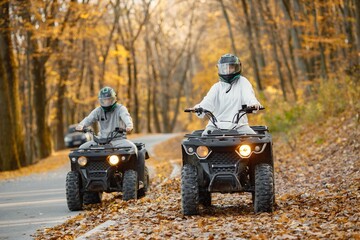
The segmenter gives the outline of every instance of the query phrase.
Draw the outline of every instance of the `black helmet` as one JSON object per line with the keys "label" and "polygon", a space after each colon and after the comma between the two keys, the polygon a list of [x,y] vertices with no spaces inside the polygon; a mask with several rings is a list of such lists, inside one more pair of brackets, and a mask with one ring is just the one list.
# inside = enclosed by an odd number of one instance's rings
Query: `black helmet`
{"label": "black helmet", "polygon": [[232,83],[235,80],[240,76],[242,70],[242,66],[239,58],[236,56],[232,54],[224,54],[218,61],[217,66],[218,70],[218,74],[220,78],[220,80],[228,83]]}
{"label": "black helmet", "polygon": [[116,94],[114,90],[110,87],[103,87],[99,92],[98,96],[99,102],[101,106],[104,110],[106,112],[112,111],[115,106],[116,102]]}

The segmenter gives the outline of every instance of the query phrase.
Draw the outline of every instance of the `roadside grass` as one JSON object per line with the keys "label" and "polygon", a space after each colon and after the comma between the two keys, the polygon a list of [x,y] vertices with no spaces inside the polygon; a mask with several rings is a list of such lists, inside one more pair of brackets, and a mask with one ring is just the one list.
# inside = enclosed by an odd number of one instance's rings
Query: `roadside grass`
{"label": "roadside grass", "polygon": [[333,117],[354,116],[359,120],[360,106],[360,88],[359,79],[355,77],[352,78],[347,76],[340,76],[325,80],[327,81],[319,79],[314,82],[311,88],[311,95],[307,97],[303,96],[296,104],[289,102],[279,101],[275,101],[269,104],[269,106],[264,116],[264,120],[272,133],[279,132],[288,135],[292,135],[298,133],[304,126],[314,124],[320,124]]}

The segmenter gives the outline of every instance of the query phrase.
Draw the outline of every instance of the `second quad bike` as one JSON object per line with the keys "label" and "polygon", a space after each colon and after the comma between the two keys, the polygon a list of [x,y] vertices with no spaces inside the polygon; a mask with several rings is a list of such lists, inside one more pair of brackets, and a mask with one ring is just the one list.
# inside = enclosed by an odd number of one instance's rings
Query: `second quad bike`
{"label": "second quad bike", "polygon": [[145,165],[145,159],[149,159],[149,155],[143,143],[134,143],[135,147],[128,146],[124,147],[117,147],[112,145],[111,141],[118,138],[125,138],[126,130],[117,128],[110,133],[107,138],[98,138],[90,128],[83,131],[92,133],[95,144],[87,148],[80,148],[71,151],[69,155],[72,170],[68,172],[66,179],[66,195],[68,208],[72,211],[81,210],[83,205],[90,204],[101,203],[102,192],[122,192],[122,196],[123,200],[136,199],[145,195],[149,187],[149,175],[147,167]]}
{"label": "second quad bike", "polygon": [[[201,108],[185,109],[185,111],[200,114],[205,114],[217,129],[205,135],[202,134],[204,130],[198,130],[194,131],[190,134],[186,134],[182,144],[182,159],[183,163],[181,175],[181,199],[182,211],[184,215],[194,215],[199,214],[199,203],[206,207],[211,205],[211,194],[216,192],[225,193],[250,192],[252,195],[253,204],[255,213],[264,212],[273,212],[275,198],[274,191],[275,187],[274,180],[274,166],[272,146],[272,138],[266,126],[250,126],[257,134],[240,134],[234,129],[221,129],[217,127],[218,120],[211,112]],[[251,113],[257,109],[243,105],[234,117],[233,122],[234,128],[245,114]]]}

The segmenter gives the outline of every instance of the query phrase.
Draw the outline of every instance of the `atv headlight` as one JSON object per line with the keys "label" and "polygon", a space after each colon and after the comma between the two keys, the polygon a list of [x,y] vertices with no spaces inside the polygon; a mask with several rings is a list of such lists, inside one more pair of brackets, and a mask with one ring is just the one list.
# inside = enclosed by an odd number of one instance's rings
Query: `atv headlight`
{"label": "atv headlight", "polygon": [[84,156],[80,156],[77,161],[79,162],[77,163],[81,166],[85,166],[87,163],[87,158]]}
{"label": "atv headlight", "polygon": [[248,157],[251,153],[251,147],[248,145],[241,145],[239,148],[239,152],[242,158],[243,157]]}
{"label": "atv headlight", "polygon": [[199,146],[198,148],[197,146],[196,153],[197,154],[199,158],[206,158],[208,156],[209,152],[209,148],[205,146]]}
{"label": "atv headlight", "polygon": [[114,166],[118,164],[119,162],[119,157],[116,155],[113,155],[109,156],[108,160],[110,164],[110,165]]}

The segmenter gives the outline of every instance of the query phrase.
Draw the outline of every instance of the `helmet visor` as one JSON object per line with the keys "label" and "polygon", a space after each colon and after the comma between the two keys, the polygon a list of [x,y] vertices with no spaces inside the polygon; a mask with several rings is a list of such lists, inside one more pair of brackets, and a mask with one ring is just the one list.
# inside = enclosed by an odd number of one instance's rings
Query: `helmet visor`
{"label": "helmet visor", "polygon": [[99,98],[100,105],[103,107],[108,107],[114,104],[115,102],[115,98],[113,97],[108,97],[106,98]]}
{"label": "helmet visor", "polygon": [[240,71],[240,64],[221,63],[219,63],[218,65],[217,63],[218,70],[218,74],[222,75],[226,75],[238,72]]}

